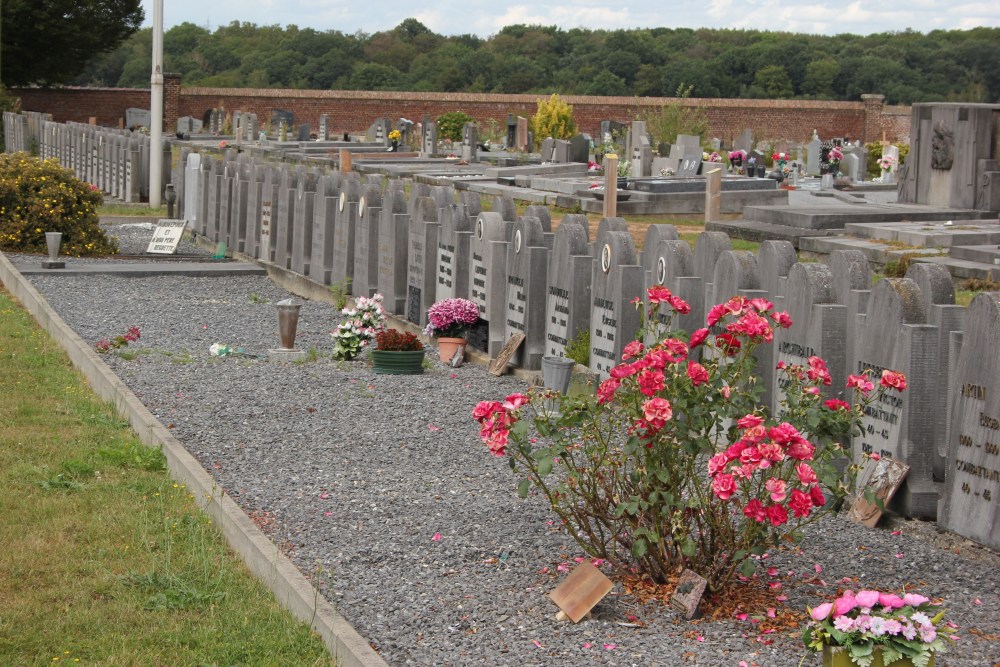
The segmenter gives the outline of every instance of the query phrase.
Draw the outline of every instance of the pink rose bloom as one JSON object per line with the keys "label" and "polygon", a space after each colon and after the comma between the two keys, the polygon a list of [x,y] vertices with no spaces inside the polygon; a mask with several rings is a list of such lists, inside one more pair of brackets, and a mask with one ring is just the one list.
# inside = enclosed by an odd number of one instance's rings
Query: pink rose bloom
{"label": "pink rose bloom", "polygon": [[833,608],[833,603],[828,602],[819,605],[816,607],[810,610],[810,617],[817,622],[825,620],[829,617],[830,613]]}
{"label": "pink rose bloom", "polygon": [[706,319],[706,324],[710,327],[716,324],[723,316],[727,314],[727,310],[725,304],[717,304],[712,306],[708,312]]}
{"label": "pink rose bloom", "polygon": [[888,388],[893,388],[901,392],[907,387],[907,380],[904,374],[886,369],[882,371],[882,376],[880,381],[882,385]]}
{"label": "pink rose bloom", "polygon": [[765,442],[757,446],[764,460],[775,463],[781,462],[785,458],[785,454],[781,447],[775,443],[771,442]]}
{"label": "pink rose bloom", "polygon": [[692,348],[696,347],[704,342],[709,334],[709,328],[698,328],[692,335],[689,341],[689,346]]}
{"label": "pink rose bloom", "polygon": [[880,593],[879,598],[879,604],[888,609],[897,609],[905,605],[901,597],[891,593]]}
{"label": "pink rose bloom", "polygon": [[700,364],[696,362],[688,362],[687,374],[692,383],[693,386],[698,386],[708,381],[709,378],[707,370]]}
{"label": "pink rose bloom", "polygon": [[804,462],[797,465],[795,469],[797,475],[801,486],[808,487],[818,482],[817,476],[813,468],[807,463]]}
{"label": "pink rose bloom", "polygon": [[688,345],[681,340],[676,338],[670,338],[663,341],[664,348],[673,356],[680,358],[675,359],[671,359],[671,361],[679,361],[688,355]]}
{"label": "pink rose bloom", "polygon": [[643,410],[644,416],[648,421],[652,422],[656,420],[666,421],[672,418],[672,409],[670,403],[665,398],[657,397],[646,401],[643,405]]}
{"label": "pink rose bloom", "polygon": [[876,606],[879,601],[879,591],[869,590],[858,591],[855,597],[857,603],[861,608],[870,609]]}
{"label": "pink rose bloom", "polygon": [[773,303],[764,298],[759,297],[750,300],[750,305],[758,311],[763,312],[773,309],[774,305]]}
{"label": "pink rose bloom", "polygon": [[626,345],[623,351],[622,358],[623,361],[627,361],[641,353],[645,349],[643,344],[639,341],[632,341]]}
{"label": "pink rose bloom", "polygon": [[718,498],[722,500],[727,500],[736,492],[737,488],[735,478],[729,474],[719,474],[713,481],[713,491]]}
{"label": "pink rose bloom", "polygon": [[753,428],[763,423],[763,417],[752,413],[747,415],[746,415],[737,421],[737,424],[740,428],[747,429]]}
{"label": "pink rose bloom", "polygon": [[856,608],[858,605],[853,595],[850,591],[846,591],[844,595],[834,601],[834,612],[835,616],[840,616],[845,614]]}
{"label": "pink rose bloom", "polygon": [[685,315],[691,313],[691,306],[681,298],[673,294],[668,300],[671,306],[678,314]]}
{"label": "pink rose bloom", "polygon": [[812,460],[815,449],[813,445],[803,438],[799,437],[787,448],[787,455],[791,458],[802,461],[807,460]]}
{"label": "pink rose bloom", "polygon": [[814,506],[821,507],[825,505],[826,503],[825,495],[819,486],[813,486],[809,491],[810,497]]}
{"label": "pink rose bloom", "polygon": [[709,460],[708,467],[709,475],[714,477],[715,475],[724,470],[729,461],[728,458],[724,452],[720,452],[715,455]]}
{"label": "pink rose bloom", "polygon": [[638,375],[637,380],[641,393],[647,396],[652,396],[657,392],[663,390],[665,385],[665,377],[663,373],[659,371],[652,371],[647,369],[643,371]]}
{"label": "pink rose bloom", "polygon": [[782,502],[786,497],[786,485],[785,481],[777,478],[769,478],[765,484],[765,488],[770,495],[772,501],[776,502]]}
{"label": "pink rose bloom", "polygon": [[735,296],[725,303],[724,308],[731,313],[735,314],[739,314],[746,310],[749,305],[749,301],[743,296]]}
{"label": "pink rose bloom", "polygon": [[867,396],[874,388],[873,383],[864,375],[849,375],[846,386],[849,388],[854,388],[859,390],[863,395]]}
{"label": "pink rose bloom", "polygon": [[502,404],[505,410],[515,410],[528,403],[529,401],[528,397],[523,394],[516,393],[507,396]]}
{"label": "pink rose bloom", "polygon": [[725,453],[727,460],[732,461],[738,459],[742,451],[747,445],[746,441],[740,440],[728,447]]}
{"label": "pink rose bloom", "polygon": [[759,443],[765,440],[767,436],[767,429],[762,424],[745,429],[743,435],[743,440],[752,443]]}
{"label": "pink rose bloom", "polygon": [[809,494],[798,489],[794,489],[791,494],[791,498],[789,502],[789,506],[792,510],[795,517],[799,517],[803,518],[808,517],[813,506]]}
{"label": "pink rose bloom", "polygon": [[746,464],[753,464],[755,468],[761,459],[760,451],[755,447],[751,446],[743,449],[740,455],[740,462]]}
{"label": "pink rose bloom", "polygon": [[819,395],[820,391],[818,387],[812,386],[811,387],[807,387],[803,389],[804,393],[815,395]]}
{"label": "pink rose bloom", "polygon": [[751,499],[744,508],[743,511],[744,515],[758,523],[763,523],[766,518],[765,509],[762,503],[759,499]]}
{"label": "pink rose bloom", "polygon": [[720,388],[720,392],[727,400],[730,398],[731,392],[731,388],[727,385],[724,386]]}
{"label": "pink rose bloom", "polygon": [[801,436],[798,431],[794,426],[787,422],[784,422],[776,426],[770,428],[768,432],[771,440],[780,445],[786,444]]}
{"label": "pink rose bloom", "polygon": [[609,378],[601,383],[597,391],[598,403],[603,404],[609,402],[612,400],[618,388],[620,387],[621,381],[615,378]]}
{"label": "pink rose bloom", "polygon": [[908,593],[903,596],[902,600],[905,605],[916,607],[929,602],[929,598],[918,594]]}
{"label": "pink rose bloom", "polygon": [[793,323],[791,318],[789,314],[784,311],[776,312],[771,315],[772,319],[781,327],[786,329],[791,327]]}
{"label": "pink rose bloom", "polygon": [[473,411],[473,418],[477,421],[481,422],[485,419],[489,418],[493,413],[502,411],[502,405],[497,401],[482,401],[477,404]]}
{"label": "pink rose bloom", "polygon": [[767,517],[773,526],[777,527],[786,523],[788,518],[788,514],[786,508],[781,505],[770,505],[765,511]]}
{"label": "pink rose bloom", "polygon": [[848,410],[850,406],[847,402],[839,399],[830,399],[824,402],[824,406],[829,409],[833,411],[840,410]]}
{"label": "pink rose bloom", "polygon": [[610,370],[609,375],[613,378],[620,379],[631,376],[640,370],[641,367],[635,364],[621,364],[616,366]]}
{"label": "pink rose bloom", "polygon": [[670,290],[661,285],[656,285],[648,288],[647,293],[648,299],[650,303],[661,303],[668,300],[671,296]]}

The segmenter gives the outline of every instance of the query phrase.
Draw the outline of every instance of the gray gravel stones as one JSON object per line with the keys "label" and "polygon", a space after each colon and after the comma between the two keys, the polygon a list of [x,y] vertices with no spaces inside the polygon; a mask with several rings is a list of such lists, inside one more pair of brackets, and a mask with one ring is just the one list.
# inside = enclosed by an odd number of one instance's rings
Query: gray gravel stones
{"label": "gray gravel stones", "polygon": [[[216,341],[260,355],[277,343],[276,301],[290,296],[264,278],[122,278],[104,275],[69,279],[41,275],[32,281],[57,312],[90,344],[138,325],[143,336],[123,354],[107,354],[108,364],[302,570],[392,665],[724,665],[795,666],[805,652],[795,631],[761,635],[753,618],[766,616],[766,609],[747,609],[750,618],[688,624],[666,605],[641,605],[618,586],[596,609],[594,618],[576,625],[556,622],[548,595],[582,551],[556,525],[541,498],[517,499],[512,471],[480,445],[470,411],[478,400],[499,398],[525,387],[515,378],[496,378],[471,363],[454,370],[436,361],[423,376],[376,376],[366,361],[332,362],[330,333],[340,318],[331,306],[306,300],[301,311],[297,346],[315,352],[304,364],[243,357],[215,358],[207,350]],[[950,618],[961,626],[962,642],[937,664],[958,667],[990,665],[1000,659],[999,556],[922,522],[897,522],[871,531],[834,516],[810,528],[803,548],[776,552],[765,563],[775,569],[774,607],[801,610],[842,589],[915,587],[924,594],[944,598]],[[124,253],[144,241],[147,235],[119,230]],[[820,665],[819,657],[809,656],[804,665]]]}

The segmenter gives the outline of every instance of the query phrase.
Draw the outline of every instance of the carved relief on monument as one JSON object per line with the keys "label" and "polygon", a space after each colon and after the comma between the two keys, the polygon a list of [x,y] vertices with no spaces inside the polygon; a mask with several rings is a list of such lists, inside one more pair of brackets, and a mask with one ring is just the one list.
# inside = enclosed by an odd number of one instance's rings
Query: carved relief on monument
{"label": "carved relief on monument", "polygon": [[954,161],[954,131],[942,121],[938,121],[933,127],[932,142],[932,158],[931,165],[933,169],[950,170]]}

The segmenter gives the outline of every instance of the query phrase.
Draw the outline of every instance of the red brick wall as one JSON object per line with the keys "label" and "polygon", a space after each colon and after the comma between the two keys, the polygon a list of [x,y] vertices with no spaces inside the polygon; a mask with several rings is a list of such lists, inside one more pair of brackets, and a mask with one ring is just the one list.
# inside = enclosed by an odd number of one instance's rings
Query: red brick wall
{"label": "red brick wall", "polygon": [[[310,123],[316,129],[320,113],[328,114],[331,134],[364,132],[375,119],[405,117],[418,123],[425,116],[435,117],[448,111],[465,111],[485,127],[492,118],[503,133],[508,112],[528,117],[534,113],[539,96],[485,94],[204,88],[181,88],[174,107],[169,89],[166,93],[168,131],[178,116],[202,118],[206,110],[216,107],[254,112],[265,124],[273,108],[293,111],[296,123]],[[747,127],[753,130],[755,138],[807,142],[815,129],[823,139],[836,136],[871,141],[883,139],[896,140],[909,134],[909,108],[884,107],[882,101],[871,98],[856,102],[722,99],[683,99],[682,104],[703,107],[707,111],[710,135],[729,143]],[[149,108],[149,94],[147,90],[59,88],[55,89],[17,89],[12,91],[22,99],[22,109],[52,113],[56,121],[85,121],[95,115],[101,125],[117,126],[127,107]],[[596,137],[601,119],[627,121],[635,118],[638,109],[677,101],[666,98],[567,96],[563,99],[574,107],[574,117],[579,129]]]}

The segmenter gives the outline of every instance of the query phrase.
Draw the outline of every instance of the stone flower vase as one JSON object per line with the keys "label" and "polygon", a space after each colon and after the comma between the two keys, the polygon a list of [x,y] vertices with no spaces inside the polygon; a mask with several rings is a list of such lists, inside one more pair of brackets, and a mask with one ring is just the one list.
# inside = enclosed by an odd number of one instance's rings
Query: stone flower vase
{"label": "stone flower vase", "polygon": [[287,302],[280,302],[277,304],[279,328],[280,350],[293,350],[297,331],[297,326],[301,304],[294,304],[289,301]]}
{"label": "stone flower vase", "polygon": [[568,392],[569,385],[573,369],[575,366],[575,361],[566,357],[554,356],[543,356],[542,361],[542,367],[543,383],[545,388],[554,390],[564,395]]}

